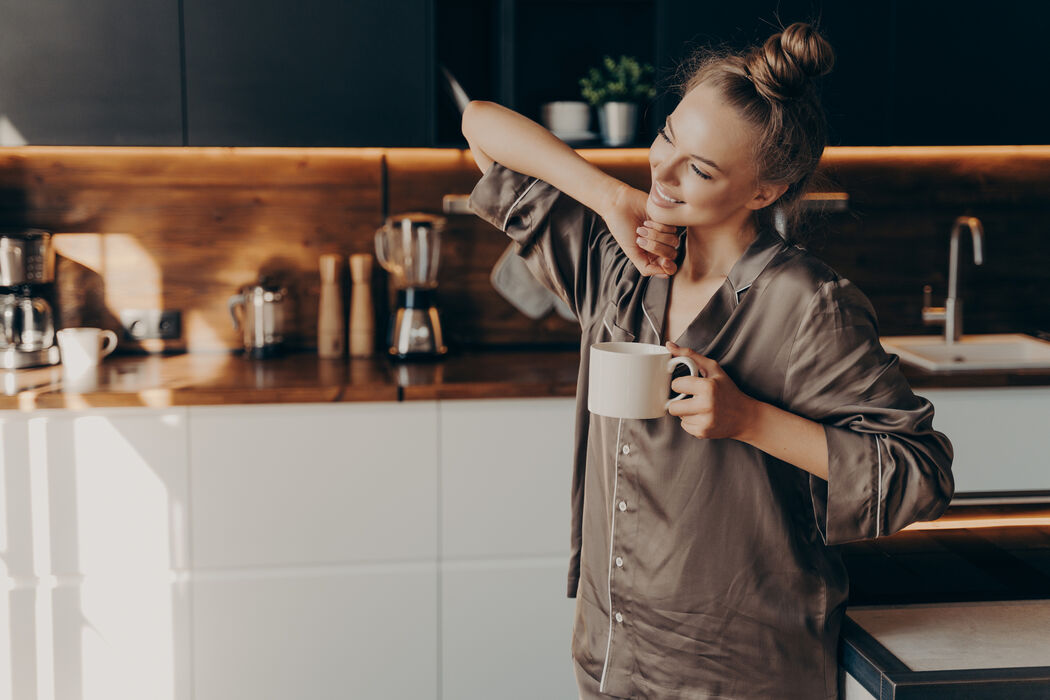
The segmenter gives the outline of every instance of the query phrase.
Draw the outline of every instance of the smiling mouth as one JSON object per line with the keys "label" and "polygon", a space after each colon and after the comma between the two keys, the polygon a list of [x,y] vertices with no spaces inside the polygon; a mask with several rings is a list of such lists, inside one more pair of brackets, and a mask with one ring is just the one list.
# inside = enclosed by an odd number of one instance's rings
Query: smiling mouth
{"label": "smiling mouth", "polygon": [[657,200],[669,204],[681,204],[685,202],[673,199],[665,195],[658,185],[654,183],[651,193]]}

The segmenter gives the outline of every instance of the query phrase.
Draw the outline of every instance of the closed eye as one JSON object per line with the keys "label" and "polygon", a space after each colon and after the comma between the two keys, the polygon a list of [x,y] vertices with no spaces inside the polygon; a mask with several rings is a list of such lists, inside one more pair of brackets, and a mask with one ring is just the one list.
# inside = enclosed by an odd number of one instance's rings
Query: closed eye
{"label": "closed eye", "polygon": [[[694,172],[702,178],[706,180],[711,180],[713,177],[705,173],[698,169],[696,165],[690,162],[690,166]],[[670,138],[667,135],[664,128],[660,127],[658,130],[658,132],[667,143],[672,143]]]}

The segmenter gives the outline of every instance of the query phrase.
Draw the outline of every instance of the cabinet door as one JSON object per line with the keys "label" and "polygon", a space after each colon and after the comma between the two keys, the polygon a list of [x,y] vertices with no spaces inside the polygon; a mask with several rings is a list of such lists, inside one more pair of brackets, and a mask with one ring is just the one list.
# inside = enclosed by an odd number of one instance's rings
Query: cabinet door
{"label": "cabinet door", "polygon": [[370,0],[354,2],[259,0],[248,4],[240,0],[184,0],[188,132],[190,145],[332,146],[427,146],[430,125],[428,0]]}
{"label": "cabinet door", "polygon": [[565,555],[567,565],[570,540],[570,493],[574,447],[573,438],[575,425],[574,398],[459,401],[441,402],[441,472],[442,558]]}
{"label": "cabinet door", "polygon": [[[828,117],[830,145],[886,145],[888,141],[888,123],[891,116],[892,60],[891,28],[893,7],[886,3],[821,3],[808,0],[745,0],[733,3],[699,3],[694,0],[663,0],[658,29],[661,39],[659,60],[666,78],[670,78],[673,69],[696,48],[726,46],[737,49],[760,44],[781,27],[800,20],[815,23],[836,52],[836,63],[831,73],[819,82],[823,106]],[[678,98],[667,96],[661,104],[663,116],[675,108]]]}
{"label": "cabinet door", "polygon": [[388,403],[197,407],[190,409],[193,564],[195,570],[251,566],[286,566],[408,560],[433,560],[437,554],[437,455],[437,415],[435,403]]}
{"label": "cabinet door", "polygon": [[178,0],[33,0],[0,0],[0,145],[44,144],[85,145],[182,145],[182,124]]}
{"label": "cabinet door", "polygon": [[160,574],[188,568],[188,469],[186,449],[186,409],[154,410],[135,408],[85,412],[41,411],[29,419],[29,429],[37,570],[58,575],[91,574]]}
{"label": "cabinet door", "polygon": [[1015,0],[990,4],[973,0],[926,0],[924,2],[896,2],[893,144],[910,145],[1047,144],[1047,110],[1045,30],[1050,22],[1050,4]]}
{"label": "cabinet door", "polygon": [[[189,609],[186,584],[177,571],[187,566],[187,478],[185,410],[112,409],[86,412],[40,411],[28,416],[24,435],[13,429],[20,421],[2,421],[3,491],[20,502],[10,511],[0,508],[6,520],[4,559],[10,551],[12,566],[0,608],[0,639],[10,640],[11,653],[4,653],[0,641],[0,677],[12,677],[14,697],[79,697],[184,699],[190,697]],[[14,672],[5,676],[2,666],[10,659]],[[26,571],[26,553],[31,552],[32,570]]]}
{"label": "cabinet door", "polygon": [[1050,387],[1018,387],[1013,388],[917,390],[917,393],[929,399],[935,406],[934,426],[951,440],[955,453],[952,469],[957,493],[977,492],[1050,491],[1050,434],[1047,430],[1047,417],[1050,413]]}
{"label": "cabinet door", "polygon": [[241,697],[256,700],[288,700],[294,698],[317,700],[372,699],[436,700],[437,694],[437,638],[436,564],[398,564],[343,567],[313,567],[292,572],[252,570],[218,574],[197,574],[193,584],[194,700],[228,700]]}
{"label": "cabinet door", "polygon": [[574,700],[578,697],[571,656],[571,641],[575,601],[565,596],[566,559],[559,557],[546,559],[443,562],[441,593],[442,697],[459,700],[531,700],[538,697],[547,700]]}

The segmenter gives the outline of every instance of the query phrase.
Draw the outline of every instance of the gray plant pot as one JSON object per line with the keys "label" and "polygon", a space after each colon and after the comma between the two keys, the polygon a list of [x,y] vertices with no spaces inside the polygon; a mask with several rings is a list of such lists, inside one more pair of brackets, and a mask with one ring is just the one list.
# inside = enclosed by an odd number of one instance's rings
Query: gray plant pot
{"label": "gray plant pot", "polygon": [[607,146],[621,146],[633,143],[637,127],[637,104],[630,102],[606,102],[598,107],[598,113],[599,123],[602,140]]}

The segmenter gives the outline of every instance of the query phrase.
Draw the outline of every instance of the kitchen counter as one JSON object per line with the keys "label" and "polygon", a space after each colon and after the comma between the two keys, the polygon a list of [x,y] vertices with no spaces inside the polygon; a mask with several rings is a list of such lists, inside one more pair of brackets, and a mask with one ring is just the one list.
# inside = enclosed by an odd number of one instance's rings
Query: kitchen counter
{"label": "kitchen counter", "polygon": [[[886,700],[934,700],[944,698],[967,698],[973,700],[1008,698],[1019,700],[1050,697],[1050,646],[1046,642],[1047,625],[1050,620],[1050,600],[1020,600],[952,603],[900,606],[875,606],[850,608],[843,625],[841,647],[842,666],[870,696]],[[847,680],[847,699],[852,696]]]}
{"label": "kitchen counter", "polygon": [[[424,363],[394,363],[382,358],[323,361],[310,352],[265,360],[253,360],[230,354],[185,354],[169,356],[114,356],[106,359],[92,380],[73,387],[64,382],[60,366],[0,372],[0,409],[32,410],[54,408],[82,409],[91,407],[207,405],[226,404],[425,400],[479,398],[573,397],[576,392],[579,352],[560,350],[490,350],[455,353],[439,361]],[[905,367],[905,375],[919,393],[924,388],[1050,386],[1050,370],[984,371],[949,374],[935,374]]]}

